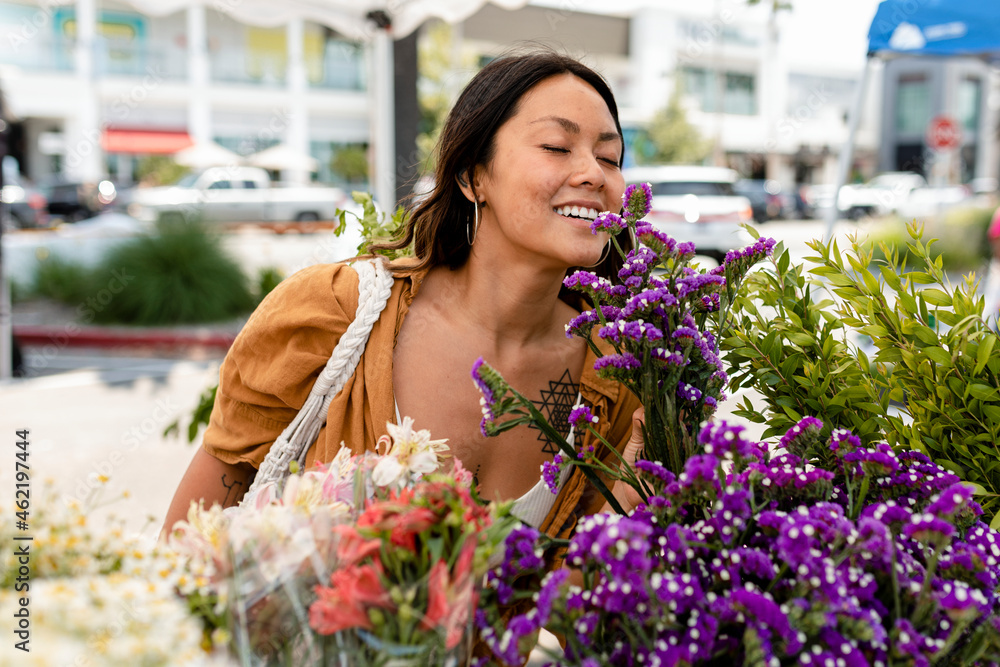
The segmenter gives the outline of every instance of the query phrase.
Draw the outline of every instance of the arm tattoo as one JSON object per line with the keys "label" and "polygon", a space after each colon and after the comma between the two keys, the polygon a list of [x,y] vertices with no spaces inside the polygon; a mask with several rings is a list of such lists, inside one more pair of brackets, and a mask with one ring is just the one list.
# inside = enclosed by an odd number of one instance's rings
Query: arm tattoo
{"label": "arm tattoo", "polygon": [[231,483],[227,484],[226,482],[228,474],[224,473],[221,478],[222,484],[227,490],[225,498],[222,504],[224,508],[231,506],[230,499],[230,495],[235,493],[236,494],[232,504],[238,501],[241,496],[236,488],[237,487],[243,486],[244,482],[234,479]]}
{"label": "arm tattoo", "polygon": [[[549,381],[549,389],[541,391],[542,399],[534,402],[545,416],[553,428],[565,438],[568,436],[570,428],[568,417],[577,400],[578,384],[573,381],[569,369],[566,369],[558,381]],[[542,451],[547,454],[556,454],[559,450],[558,445],[541,432],[537,439],[543,442]],[[528,427],[538,429],[532,423]]]}

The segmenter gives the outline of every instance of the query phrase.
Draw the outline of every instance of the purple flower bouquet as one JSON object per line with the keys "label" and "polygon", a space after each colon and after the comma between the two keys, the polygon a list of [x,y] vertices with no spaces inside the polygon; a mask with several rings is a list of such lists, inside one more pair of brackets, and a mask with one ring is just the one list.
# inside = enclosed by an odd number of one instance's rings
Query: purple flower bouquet
{"label": "purple flower bouquet", "polygon": [[[525,527],[509,535],[505,563],[491,575],[493,591],[500,605],[531,595],[536,607],[500,626],[483,610],[478,621],[499,662],[518,664],[542,626],[563,636],[567,644],[558,664],[587,666],[608,665],[998,665],[1000,653],[1000,535],[981,522],[969,487],[916,451],[893,452],[887,445],[868,450],[851,434],[836,430],[826,443],[820,441],[821,422],[807,417],[785,435],[778,454],[746,439],[739,428],[722,423],[705,426],[698,438],[699,453],[689,458],[678,476],[656,463],[639,461],[640,474],[655,492],[629,517],[604,513],[584,519],[569,544],[565,564],[582,572],[583,586],[570,585],[568,569],[544,574],[537,532]],[[516,591],[512,579],[533,572],[543,577],[537,590]]]}

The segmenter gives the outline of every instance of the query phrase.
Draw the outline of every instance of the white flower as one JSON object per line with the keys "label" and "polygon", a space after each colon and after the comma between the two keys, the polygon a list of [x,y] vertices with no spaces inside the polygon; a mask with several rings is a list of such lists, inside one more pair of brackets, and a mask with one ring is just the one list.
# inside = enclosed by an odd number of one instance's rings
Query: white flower
{"label": "white flower", "polygon": [[400,484],[408,480],[413,480],[423,475],[436,471],[440,467],[439,453],[448,452],[446,440],[431,440],[429,430],[413,430],[413,418],[404,417],[400,426],[387,422],[387,430],[392,440],[391,446],[386,435],[379,439],[379,450],[384,446],[388,450],[376,465],[372,473],[373,483],[383,487]]}

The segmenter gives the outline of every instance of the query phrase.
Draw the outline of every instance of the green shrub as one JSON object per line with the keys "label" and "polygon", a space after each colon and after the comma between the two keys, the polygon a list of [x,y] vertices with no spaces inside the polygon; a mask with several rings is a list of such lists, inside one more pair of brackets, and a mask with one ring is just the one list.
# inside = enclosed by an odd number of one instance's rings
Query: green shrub
{"label": "green shrub", "polygon": [[115,271],[130,277],[128,284],[113,297],[97,314],[97,321],[147,325],[211,322],[229,318],[246,313],[254,307],[255,301],[248,288],[246,277],[240,268],[223,250],[217,237],[211,235],[198,223],[176,223],[168,225],[159,225],[156,233],[116,247],[101,264],[101,270],[109,273]]}
{"label": "green shrub", "polygon": [[[731,387],[751,387],[763,395],[769,415],[760,414],[747,399],[739,414],[759,422],[771,422],[772,431],[794,420],[794,415],[814,415],[833,426],[850,428],[867,441],[877,437],[879,428],[889,444],[921,450],[936,462],[974,483],[987,516],[1000,515],[1000,348],[982,317],[983,300],[976,293],[970,276],[954,290],[946,282],[942,258],[931,253],[931,243],[922,244],[923,228],[913,223],[906,228],[910,239],[902,253],[908,257],[909,267],[902,267],[899,250],[885,246],[872,272],[872,246],[853,238],[849,252],[842,252],[835,243],[810,242],[817,256],[806,259],[815,266],[808,271],[823,278],[838,300],[820,298],[817,283],[802,276],[802,267],[791,268],[785,252],[760,279],[747,283],[736,304],[738,333],[722,342],[726,360],[735,366]],[[869,336],[876,349],[871,359],[851,338]]]}
{"label": "green shrub", "polygon": [[35,295],[55,300],[70,305],[75,305],[83,302],[91,294],[94,281],[93,271],[80,263],[64,259],[56,255],[49,255],[40,260],[34,275],[32,291]]}
{"label": "green shrub", "polygon": [[284,278],[283,272],[276,268],[272,267],[264,267],[259,270],[257,276],[257,289],[256,293],[258,302],[262,301]]}
{"label": "green shrub", "polygon": [[[986,236],[986,232],[993,213],[992,209],[966,207],[949,210],[942,219],[928,224],[926,238],[936,238],[935,249],[942,259],[942,268],[947,271],[959,272],[980,269],[990,256],[990,250]],[[905,249],[909,239],[906,226],[911,222],[896,218],[888,218],[872,230],[868,239],[873,251],[873,258],[878,261],[887,259],[880,249],[882,244],[898,251]],[[910,261],[904,257],[904,264]]]}

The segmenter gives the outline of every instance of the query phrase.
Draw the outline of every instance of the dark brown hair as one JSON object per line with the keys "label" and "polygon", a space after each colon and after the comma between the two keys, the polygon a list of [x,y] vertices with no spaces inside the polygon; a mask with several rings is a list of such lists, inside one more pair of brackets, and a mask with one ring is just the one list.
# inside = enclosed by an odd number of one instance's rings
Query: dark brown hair
{"label": "dark brown hair", "polygon": [[[458,177],[469,180],[477,166],[488,166],[493,158],[497,131],[508,120],[516,114],[521,98],[540,82],[553,76],[569,73],[589,83],[604,100],[614,120],[618,134],[622,135],[617,106],[608,84],[598,73],[575,59],[552,51],[533,51],[526,54],[506,55],[492,61],[479,71],[462,92],[448,116],[437,146],[437,159],[433,190],[412,208],[403,235],[395,241],[381,247],[399,250],[413,244],[418,264],[406,266],[410,270],[446,265],[453,270],[467,262],[471,247],[467,239],[467,226],[474,207],[459,188]],[[594,271],[615,281],[622,260],[612,248],[607,257]],[[632,247],[627,235],[621,235],[619,242]]]}

